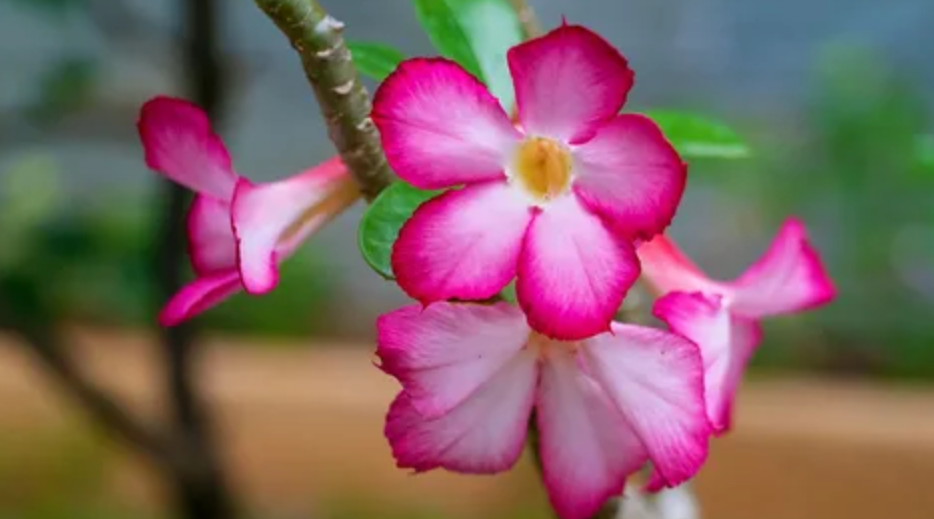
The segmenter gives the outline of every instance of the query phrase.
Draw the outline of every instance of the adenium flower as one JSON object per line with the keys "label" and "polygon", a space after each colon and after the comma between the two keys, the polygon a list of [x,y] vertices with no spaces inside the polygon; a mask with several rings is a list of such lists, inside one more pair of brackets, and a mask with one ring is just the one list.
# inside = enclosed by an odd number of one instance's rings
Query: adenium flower
{"label": "adenium flower", "polygon": [[619,114],[634,80],[625,58],[601,37],[580,26],[565,25],[541,37],[510,48],[507,61],[515,84],[518,120],[515,126],[498,102],[480,82],[455,63],[439,58],[405,60],[381,85],[375,96],[372,117],[379,130],[390,166],[402,179],[421,189],[454,188],[422,205],[402,228],[392,253],[392,268],[403,291],[424,304],[450,299],[477,300],[493,297],[515,277],[518,300],[533,328],[550,337],[569,340],[582,339],[609,329],[611,319],[641,270],[632,244],[635,239],[647,239],[662,231],[671,221],[685,186],[686,166],[655,124],[643,115]]}
{"label": "adenium flower", "polygon": [[556,341],[531,330],[521,309],[503,302],[492,305],[440,302],[423,309],[419,304],[402,308],[377,319],[379,367],[399,380],[403,388],[390,407],[385,430],[398,466],[419,472],[440,468],[467,473],[493,473],[509,469],[521,455],[532,415],[536,419],[545,486],[556,511],[565,519],[582,519],[593,515],[608,498],[621,493],[627,476],[651,461],[656,471],[656,487],[677,485],[694,475],[705,459],[710,431],[704,408],[702,362],[696,346],[684,338],[659,329],[613,323],[610,331],[573,342]]}
{"label": "adenium flower", "polygon": [[289,178],[275,182],[254,184],[234,171],[229,154],[220,138],[214,134],[206,114],[197,106],[184,100],[159,96],[143,104],[138,124],[147,165],[171,180],[196,192],[187,220],[190,261],[197,278],[178,292],[166,305],[159,316],[160,324],[167,326],[175,325],[214,306],[242,289],[252,294],[266,294],[278,284],[278,264],[293,253],[308,236],[359,198],[359,190],[338,156]]}
{"label": "adenium flower", "polygon": [[662,297],[655,304],[653,312],[675,332],[695,342],[699,347],[705,364],[706,407],[715,433],[727,432],[731,424],[731,411],[736,391],[744,370],[761,337],[760,318],[809,309],[828,303],[835,295],[835,290],[816,252],[809,243],[803,224],[795,219],[788,219],[765,254],[734,281],[724,282],[709,279],[663,234],[638,248],[645,278]]}

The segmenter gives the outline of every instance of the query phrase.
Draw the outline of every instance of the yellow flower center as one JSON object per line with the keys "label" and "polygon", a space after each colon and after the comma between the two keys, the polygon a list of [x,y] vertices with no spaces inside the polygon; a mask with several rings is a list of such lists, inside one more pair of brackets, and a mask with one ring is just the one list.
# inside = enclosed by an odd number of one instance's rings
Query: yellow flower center
{"label": "yellow flower center", "polygon": [[539,201],[546,201],[552,199],[565,192],[569,186],[571,178],[572,158],[568,149],[563,145],[551,139],[540,137],[529,137],[519,147],[514,158],[514,167],[515,177],[532,197]]}

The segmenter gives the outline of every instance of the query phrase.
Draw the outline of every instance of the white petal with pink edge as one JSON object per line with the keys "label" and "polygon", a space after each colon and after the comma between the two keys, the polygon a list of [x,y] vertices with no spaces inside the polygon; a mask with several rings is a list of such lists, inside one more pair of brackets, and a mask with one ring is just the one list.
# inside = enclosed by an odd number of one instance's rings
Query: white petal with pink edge
{"label": "white petal with pink edge", "polygon": [[627,476],[640,468],[647,461],[647,454],[639,439],[628,426],[625,420],[594,381],[582,373],[570,351],[556,349],[548,352],[548,358],[543,364],[536,406],[536,414],[540,438],[539,443],[544,482],[554,509],[562,519],[585,519],[593,516],[610,497],[621,494]]}
{"label": "white petal with pink edge", "polygon": [[160,172],[170,179],[197,192],[225,201],[230,201],[237,177],[232,168],[230,157],[221,139],[214,134],[207,116],[199,107],[185,100],[160,96],[150,100],[143,105],[137,125],[144,148],[146,164],[152,169]]}
{"label": "white petal with pink edge", "polygon": [[567,340],[582,339],[609,329],[609,324],[628,290],[639,275],[638,261],[630,244],[614,235],[603,224],[597,216],[588,212],[573,195],[568,195],[551,202],[536,215],[526,235],[519,264],[516,288],[519,303],[525,312],[533,329],[552,338]]}
{"label": "white petal with pink edge", "polygon": [[633,82],[634,75],[623,56],[600,36],[581,26],[564,25],[543,36],[516,46],[509,50],[507,56],[516,91],[516,100],[520,123],[528,134],[551,137],[569,143],[592,136],[592,124],[616,115],[623,105]]}
{"label": "white petal with pink edge", "polygon": [[398,466],[402,468],[411,468],[419,472],[441,467],[459,472],[489,474],[507,470],[515,464],[523,450],[538,377],[538,369],[534,354],[527,349],[517,354],[493,377],[456,408],[439,418],[426,418],[413,407],[407,393],[403,390],[390,407],[385,430]]}
{"label": "white petal with pink edge", "polygon": [[611,227],[633,238],[648,239],[664,230],[671,222],[682,197],[686,181],[686,165],[655,123],[645,116],[625,113],[599,125],[593,139],[573,148],[575,184],[574,189],[588,207],[602,216]]}
{"label": "white petal with pink edge", "polygon": [[254,184],[244,178],[238,181],[231,206],[233,227],[237,244],[238,263],[245,290],[252,294],[263,294],[273,289],[278,283],[278,263],[294,250],[305,238],[343,210],[359,196],[359,191],[338,157],[282,181]]}
{"label": "white petal with pink edge", "polygon": [[747,317],[756,318],[809,309],[827,303],[835,297],[835,289],[816,251],[809,243],[805,227],[799,220],[792,218],[786,221],[766,253],[735,281],[727,284],[728,289],[732,292],[730,306],[733,311]]}
{"label": "white petal with pink edge", "polygon": [[409,404],[428,419],[441,416],[460,404],[486,383],[524,347],[528,339],[530,331],[521,310],[503,302],[491,306],[440,302],[424,308],[419,305],[408,306],[380,316],[377,321],[378,342],[377,353],[381,361],[380,367],[389,374],[399,379],[409,397]]}
{"label": "white petal with pink edge", "polygon": [[589,372],[607,394],[644,446],[665,487],[676,485],[694,476],[706,459],[711,431],[704,404],[703,363],[697,347],[688,340],[668,332],[651,328],[614,323],[611,333],[602,334],[585,341],[581,350]]}
{"label": "white petal with pink edge", "polygon": [[236,267],[236,244],[234,235],[231,225],[230,206],[227,202],[208,196],[199,194],[194,199],[189,211],[187,221],[189,253],[193,269],[197,274],[202,276],[232,269]]}
{"label": "white petal with pink edge", "polygon": [[685,255],[669,237],[660,233],[651,240],[640,245],[637,249],[637,254],[641,263],[642,273],[654,290],[661,296],[673,291],[721,291],[718,283],[707,278],[705,274]]}
{"label": "white petal with pink edge", "polygon": [[163,326],[175,326],[215,306],[237,292],[242,288],[237,270],[231,270],[218,272],[208,276],[198,278],[185,286],[171,298],[159,314],[159,323]]}
{"label": "white petal with pink edge", "polygon": [[699,293],[672,292],[656,301],[653,313],[668,324],[672,331],[689,339],[698,345],[704,364],[705,373],[704,377],[707,413],[715,433],[725,432],[730,426],[732,406],[739,383],[760,336],[759,328],[756,322],[732,316],[727,308],[723,306],[721,297]]}
{"label": "white petal with pink edge", "polygon": [[393,247],[391,262],[399,285],[410,296],[424,303],[456,298],[474,300],[487,298],[496,294],[514,278],[524,236],[533,215],[519,193],[504,182],[490,182],[448,192],[421,205],[403,226]]}
{"label": "white petal with pink edge", "polygon": [[424,189],[440,189],[467,183],[503,178],[509,155],[520,139],[520,135],[496,100],[479,81],[454,62],[438,58],[418,58],[405,61],[382,83],[375,94],[372,118],[379,130],[389,164],[400,177],[415,186]]}

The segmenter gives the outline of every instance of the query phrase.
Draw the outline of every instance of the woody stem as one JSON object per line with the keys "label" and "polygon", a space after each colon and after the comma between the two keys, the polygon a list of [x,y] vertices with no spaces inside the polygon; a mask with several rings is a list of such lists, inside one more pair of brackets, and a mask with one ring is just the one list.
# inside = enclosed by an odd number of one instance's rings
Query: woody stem
{"label": "woody stem", "polygon": [[314,92],[328,129],[329,136],[367,200],[371,201],[393,181],[393,175],[385,159],[376,127],[370,118],[371,104],[367,91],[359,80],[358,74],[342,34],[344,24],[328,14],[316,0],[255,0],[256,5],[270,18],[287,38],[300,57],[306,77]]}

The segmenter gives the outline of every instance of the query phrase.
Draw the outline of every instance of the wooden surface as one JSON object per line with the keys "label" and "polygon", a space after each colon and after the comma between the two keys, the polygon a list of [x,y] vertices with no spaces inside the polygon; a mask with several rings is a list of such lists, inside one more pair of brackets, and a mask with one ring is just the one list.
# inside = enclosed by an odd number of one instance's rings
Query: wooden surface
{"label": "wooden surface", "polygon": [[[453,518],[485,518],[519,507],[543,509],[543,494],[526,459],[510,474],[491,477],[471,477],[442,473],[413,476],[395,468],[382,433],[383,416],[397,385],[373,366],[371,353],[361,345],[316,344],[310,349],[248,347],[230,340],[213,340],[203,360],[201,381],[216,408],[226,451],[237,484],[257,510],[301,511],[352,496],[356,503],[368,509],[436,509]],[[768,379],[748,382],[742,391],[734,434],[714,442],[710,461],[696,481],[706,519],[933,519],[934,507],[934,391],[804,379]],[[18,348],[0,346],[0,438],[19,438],[26,450],[30,435],[75,423],[76,412]],[[140,412],[155,416],[160,403],[155,399],[158,367],[152,345],[140,335],[97,332],[74,332],[83,346],[79,352],[90,373],[118,392]],[[116,498],[140,508],[157,506],[159,492],[138,461],[122,452],[108,470]]]}

